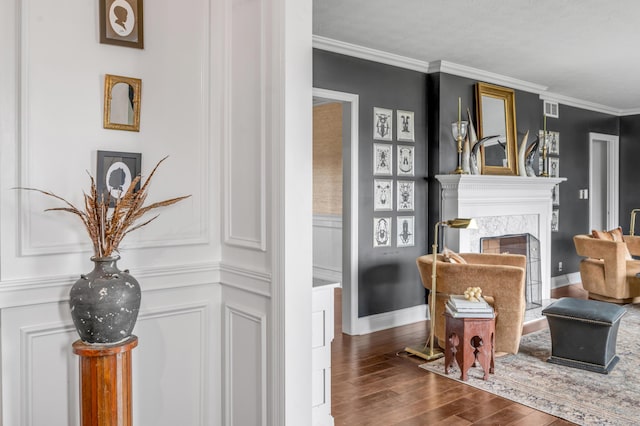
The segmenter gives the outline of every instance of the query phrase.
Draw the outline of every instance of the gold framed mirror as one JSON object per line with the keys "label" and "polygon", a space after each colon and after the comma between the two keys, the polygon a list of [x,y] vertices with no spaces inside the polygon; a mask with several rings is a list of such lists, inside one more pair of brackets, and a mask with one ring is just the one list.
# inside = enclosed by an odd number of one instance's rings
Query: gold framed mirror
{"label": "gold framed mirror", "polygon": [[517,138],[515,104],[515,90],[481,82],[476,84],[476,107],[478,118],[478,138],[495,135],[501,136],[481,146],[482,168],[482,174],[495,175],[518,175],[517,164]]}
{"label": "gold framed mirror", "polygon": [[141,79],[105,74],[103,128],[108,129],[134,131],[138,132],[140,127],[140,110],[141,88]]}

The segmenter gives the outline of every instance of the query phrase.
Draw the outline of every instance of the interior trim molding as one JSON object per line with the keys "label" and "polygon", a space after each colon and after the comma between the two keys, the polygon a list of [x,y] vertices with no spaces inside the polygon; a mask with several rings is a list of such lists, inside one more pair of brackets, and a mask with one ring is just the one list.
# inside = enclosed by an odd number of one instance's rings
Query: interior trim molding
{"label": "interior trim molding", "polygon": [[449,74],[477,80],[538,94],[542,100],[549,100],[565,105],[592,111],[618,116],[640,114],[640,109],[636,108],[627,110],[615,108],[600,104],[550,92],[546,86],[479,69],[442,60],[427,62],[353,44],[321,36],[313,35],[313,47],[318,49],[332,52],[416,71],[427,73],[443,72]]}
{"label": "interior trim molding", "polygon": [[[224,362],[225,368],[223,388],[225,389],[224,412],[225,425],[234,425],[234,396],[239,395],[234,389],[241,389],[243,385],[239,382],[244,378],[234,376],[234,364],[241,359],[240,354],[235,352],[235,349],[243,349],[234,345],[242,342],[251,347],[251,351],[241,351],[245,354],[252,354],[259,360],[259,377],[250,377],[251,381],[259,387],[260,402],[259,413],[261,424],[267,425],[267,318],[264,314],[228,302],[224,306],[224,350],[225,358]],[[246,336],[233,335],[233,324],[234,320],[243,320],[253,324],[259,328],[259,342],[246,342]],[[238,401],[239,406],[243,403]],[[245,382],[245,386],[250,384]]]}
{"label": "interior trim molding", "polygon": [[[69,289],[78,278],[80,274],[72,276],[62,275],[4,280],[0,281],[0,309],[45,303],[60,302],[68,300]],[[136,269],[133,274],[143,283],[143,292],[157,291],[172,288],[181,288],[214,284],[220,282],[220,266],[217,262],[188,265],[181,265],[173,267],[145,268]]]}
{"label": "interior trim molding", "polygon": [[222,263],[220,267],[220,281],[221,285],[238,289],[264,297],[271,298],[272,294],[271,284],[272,282],[272,275],[268,273],[259,272],[239,266],[226,263]]}
{"label": "interior trim molding", "polygon": [[581,282],[581,277],[579,272],[573,272],[575,273],[570,273],[558,276],[552,277],[551,280],[551,288],[554,289],[562,287],[569,285],[576,284]]}
{"label": "interior trim molding", "polygon": [[402,56],[341,41],[313,34],[312,43],[313,48],[332,52],[394,66],[406,69],[428,73],[430,63]]}
{"label": "interior trim molding", "polygon": [[429,315],[426,303],[416,306],[393,311],[358,318],[354,332],[348,334],[361,335],[405,325],[428,320]]}

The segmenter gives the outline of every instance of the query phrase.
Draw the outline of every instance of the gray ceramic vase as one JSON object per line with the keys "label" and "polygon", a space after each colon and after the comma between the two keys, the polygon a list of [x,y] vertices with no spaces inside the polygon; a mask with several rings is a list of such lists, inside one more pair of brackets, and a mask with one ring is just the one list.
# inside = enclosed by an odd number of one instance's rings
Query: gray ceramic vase
{"label": "gray ceramic vase", "polygon": [[117,267],[118,256],[100,258],[92,257],[94,268],[89,274],[83,275],[72,287],[70,293],[70,306],[72,318],[76,329],[82,341],[89,344],[112,344],[120,342],[131,336],[138,315],[141,299],[141,290],[137,280],[126,271],[120,271]]}

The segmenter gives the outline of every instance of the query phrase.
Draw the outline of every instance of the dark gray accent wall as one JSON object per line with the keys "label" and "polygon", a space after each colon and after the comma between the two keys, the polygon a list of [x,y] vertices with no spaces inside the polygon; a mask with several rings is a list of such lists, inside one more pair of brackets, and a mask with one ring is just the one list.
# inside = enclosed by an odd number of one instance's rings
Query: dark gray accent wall
{"label": "dark gray accent wall", "polygon": [[[620,164],[620,223],[626,233],[628,233],[630,228],[630,215],[632,210],[640,207],[640,190],[638,190],[638,184],[640,180],[640,115],[635,115],[631,116],[625,116],[620,118]],[[640,214],[636,216],[635,231],[635,235],[640,235]]]}
{"label": "dark gray accent wall", "polygon": [[[427,190],[425,178],[427,174],[426,124],[427,110],[427,78],[425,74],[321,50],[313,50],[313,87],[359,94],[359,205],[358,242],[359,288],[358,313],[360,317],[402,309],[425,303],[425,292],[421,283],[415,261],[417,257],[428,252],[427,235]],[[374,141],[393,144],[394,210],[389,212],[373,212],[373,143],[373,107],[380,107],[394,110],[394,134],[392,142]],[[415,247],[396,248],[396,216],[415,216]],[[396,188],[398,179],[415,181],[415,212],[397,212],[395,205],[397,197]],[[396,135],[397,124],[395,114],[397,109],[413,111],[415,119],[415,142],[397,142]],[[392,247],[383,248],[373,248],[373,217],[392,217]],[[415,177],[398,177],[396,171],[397,147],[399,145],[414,145],[415,167]]]}

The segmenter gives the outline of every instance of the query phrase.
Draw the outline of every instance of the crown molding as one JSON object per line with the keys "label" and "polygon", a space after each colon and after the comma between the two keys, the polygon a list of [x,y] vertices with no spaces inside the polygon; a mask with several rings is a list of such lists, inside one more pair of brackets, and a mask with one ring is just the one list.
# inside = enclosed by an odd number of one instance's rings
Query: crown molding
{"label": "crown molding", "polygon": [[321,36],[313,35],[312,42],[313,48],[332,52],[394,66],[415,71],[427,73],[429,68],[429,63],[424,61],[417,60],[403,56],[397,55],[382,51],[340,41]]}
{"label": "crown molding", "polygon": [[546,86],[479,69],[442,60],[426,62],[394,54],[317,35],[313,35],[313,47],[319,49],[407,69],[427,73],[441,72],[503,86],[536,94],[543,100],[548,100],[564,105],[617,116],[635,115],[640,114],[640,108],[626,109],[620,109],[555,93],[549,92]]}
{"label": "crown molding", "polygon": [[588,110],[596,112],[599,112],[617,116],[624,115],[625,110],[623,110],[596,103],[575,98],[551,92],[545,92],[547,91],[539,93],[541,99],[559,103],[560,104]]}
{"label": "crown molding", "polygon": [[547,90],[546,86],[517,79],[507,76],[467,66],[440,60],[430,62],[429,72],[442,72],[462,77],[474,79],[515,89],[539,94]]}

